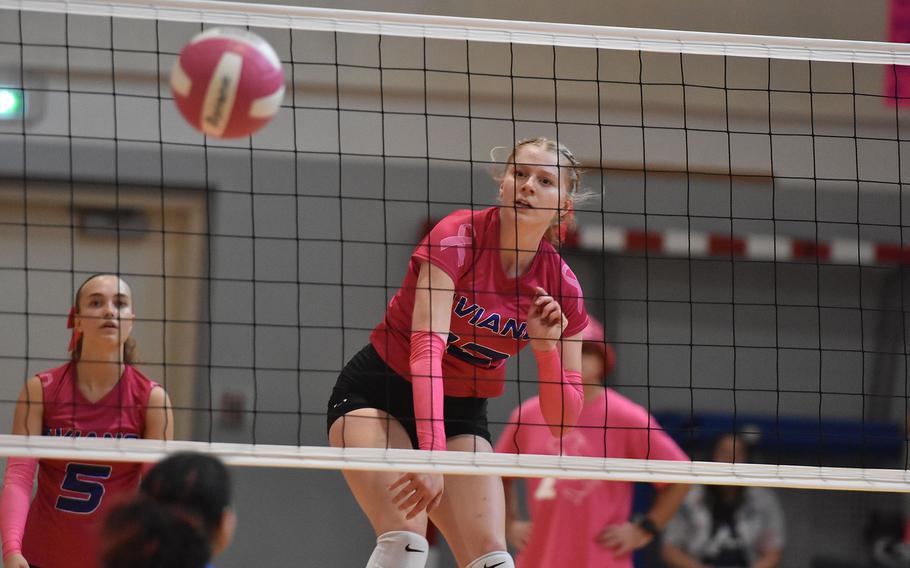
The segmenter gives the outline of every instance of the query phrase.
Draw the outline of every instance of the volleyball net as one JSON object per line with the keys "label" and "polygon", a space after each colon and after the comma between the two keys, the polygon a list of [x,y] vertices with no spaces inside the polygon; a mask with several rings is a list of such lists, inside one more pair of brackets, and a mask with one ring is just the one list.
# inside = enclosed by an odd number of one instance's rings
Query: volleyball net
{"label": "volleyball net", "polygon": [[[89,274],[113,271],[133,286],[143,370],[163,384],[174,401],[178,443],[3,436],[0,454],[57,457],[71,452],[107,459],[151,461],[170,449],[203,448],[234,464],[638,480],[906,491],[908,396],[903,179],[906,108],[885,86],[910,59],[910,45],[647,30],[209,2],[0,1],[0,127],[0,367],[4,376],[0,414],[9,424],[22,378],[65,361],[66,317],[76,288]],[[598,197],[576,207],[578,229],[559,250],[581,280],[589,313],[604,323],[618,363],[607,384],[648,409],[693,458],[705,457],[708,440],[730,430],[747,435],[763,465],[325,448],[326,402],[343,363],[365,344],[403,278],[410,254],[430,223],[457,209],[491,207],[497,198],[490,149],[543,135],[571,147],[587,170],[582,185]],[[279,115],[254,137],[232,141],[204,137],[182,121],[166,80],[180,48],[204,26],[245,26],[268,40],[282,60],[288,85]],[[531,352],[510,361],[505,396],[490,402],[490,426],[496,437],[514,408],[538,390]]]}

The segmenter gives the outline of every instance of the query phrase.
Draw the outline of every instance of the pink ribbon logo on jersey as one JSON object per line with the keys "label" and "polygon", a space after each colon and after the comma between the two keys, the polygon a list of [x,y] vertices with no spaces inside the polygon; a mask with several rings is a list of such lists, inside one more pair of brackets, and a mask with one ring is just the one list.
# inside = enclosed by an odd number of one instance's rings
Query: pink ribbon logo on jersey
{"label": "pink ribbon logo on jersey", "polygon": [[458,267],[463,267],[466,255],[466,248],[470,246],[473,240],[473,229],[471,224],[461,224],[456,235],[446,237],[440,240],[440,250],[445,250],[452,247],[456,247]]}

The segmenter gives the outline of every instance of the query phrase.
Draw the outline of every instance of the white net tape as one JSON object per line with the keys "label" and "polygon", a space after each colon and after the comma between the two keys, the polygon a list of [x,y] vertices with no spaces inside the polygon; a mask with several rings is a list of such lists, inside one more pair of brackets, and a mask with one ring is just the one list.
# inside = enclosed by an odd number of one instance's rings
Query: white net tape
{"label": "white net tape", "polygon": [[168,0],[152,2],[123,0],[118,2],[47,0],[0,0],[0,8],[126,18],[153,19],[223,25],[246,26],[456,40],[655,52],[878,64],[910,64],[910,45],[893,43],[731,34],[499,20],[300,7],[234,2]]}
{"label": "white net tape", "polygon": [[0,435],[0,456],[25,456],[37,458],[62,459],[76,455],[88,460],[130,462],[155,462],[168,453],[180,451],[198,451],[215,454],[232,466],[426,472],[460,475],[497,475],[509,477],[552,477],[570,479],[735,485],[754,485],[783,488],[896,492],[910,492],[910,472],[898,470],[704,462],[680,462],[676,461],[456,452],[426,452],[417,450],[270,445],[143,440],[113,440],[82,438],[55,438]]}

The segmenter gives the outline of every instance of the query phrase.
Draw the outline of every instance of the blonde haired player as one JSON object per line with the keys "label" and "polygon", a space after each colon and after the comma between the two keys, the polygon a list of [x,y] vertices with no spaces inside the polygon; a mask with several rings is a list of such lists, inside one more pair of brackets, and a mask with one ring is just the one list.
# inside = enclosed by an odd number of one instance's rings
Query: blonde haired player
{"label": "blonde haired player", "polygon": [[[99,274],[87,279],[78,289],[68,323],[73,330],[70,346],[71,360],[60,366],[37,374],[27,380],[18,398],[13,423],[13,434],[78,437],[172,439],[173,421],[168,397],[161,386],[147,378],[133,365],[137,346],[131,334],[135,316],[131,288],[117,275]],[[97,565],[99,523],[115,494],[132,491],[138,487],[142,466],[136,463],[108,463],[22,458],[9,458],[0,505],[0,534],[3,540],[4,567],[25,568],[31,565],[46,568],[89,568]],[[36,469],[38,474],[38,487],[35,499],[31,500]]]}
{"label": "blonde haired player", "polygon": [[[538,365],[542,408],[553,435],[559,435],[576,420],[583,398],[580,382],[581,334],[588,322],[579,282],[551,243],[571,220],[572,204],[578,193],[580,174],[577,161],[568,149],[547,138],[521,140],[511,152],[499,184],[499,206],[481,210],[459,210],[440,221],[414,250],[403,285],[390,303],[383,321],[375,328],[369,344],[349,361],[340,374],[328,405],[329,439],[334,447],[382,447],[492,452],[486,416],[487,399],[502,394],[506,360],[530,343]],[[503,488],[500,478],[488,476],[452,476],[346,471],[344,477],[378,537],[367,568],[422,568],[426,563],[428,545],[425,536],[428,515],[445,536],[461,568],[509,568],[515,565],[506,550]]]}

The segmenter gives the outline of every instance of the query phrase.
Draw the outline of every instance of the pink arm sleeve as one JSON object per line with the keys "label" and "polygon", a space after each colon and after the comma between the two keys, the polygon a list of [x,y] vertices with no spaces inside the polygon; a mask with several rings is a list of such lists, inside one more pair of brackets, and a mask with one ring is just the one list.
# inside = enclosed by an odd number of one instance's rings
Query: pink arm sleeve
{"label": "pink arm sleeve", "polygon": [[38,463],[38,459],[10,457],[8,461],[0,505],[0,537],[2,537],[3,559],[14,553],[21,553],[21,546],[30,505],[34,483],[34,479]]}
{"label": "pink arm sleeve", "polygon": [[442,371],[442,359],[447,341],[440,334],[427,331],[416,331],[411,333],[411,344],[410,367],[412,382],[414,408],[419,446],[420,450],[446,450],[446,439],[444,423],[444,389]]}
{"label": "pink arm sleeve", "polygon": [[556,427],[571,428],[576,423],[584,402],[584,395],[581,383],[581,374],[577,371],[564,371],[558,349],[553,349],[543,352],[535,351],[539,377],[540,409],[546,423],[551,429]]}

